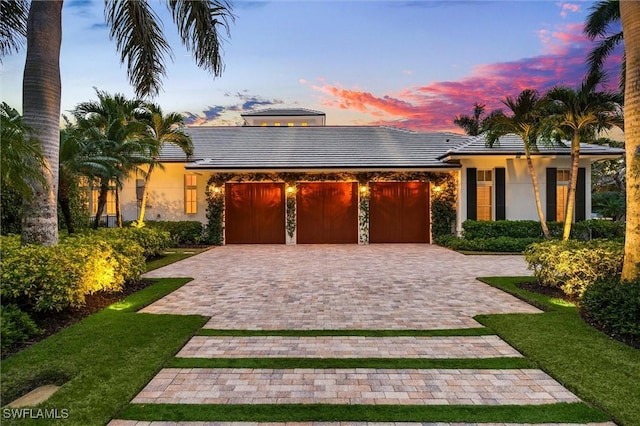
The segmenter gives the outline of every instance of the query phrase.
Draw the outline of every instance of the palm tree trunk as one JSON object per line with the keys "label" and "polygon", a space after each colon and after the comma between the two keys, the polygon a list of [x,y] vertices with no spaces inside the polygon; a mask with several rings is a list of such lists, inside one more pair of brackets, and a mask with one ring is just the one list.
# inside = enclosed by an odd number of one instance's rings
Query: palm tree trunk
{"label": "palm tree trunk", "polygon": [[139,227],[143,227],[147,201],[148,197],[148,189],[151,175],[155,165],[154,163],[151,163],[148,171],[145,177],[144,185],[141,200],[141,204],[139,216],[136,226]]}
{"label": "palm tree trunk", "polygon": [[108,180],[106,183],[102,181],[101,182],[100,190],[98,198],[96,213],[93,225],[93,228],[96,229],[100,226],[100,221],[106,205],[109,188]]}
{"label": "palm tree trunk", "polygon": [[537,212],[545,239],[550,239],[550,235],[545,217],[543,212],[540,194],[538,181],[537,177],[530,155],[527,154],[527,163],[532,182]]}
{"label": "palm tree trunk", "polygon": [[119,186],[116,186],[115,191],[115,205],[116,213],[117,227],[122,229],[123,225],[122,216],[120,206],[119,190]]}
{"label": "palm tree trunk", "polygon": [[626,185],[627,194],[626,219],[626,229],[622,280],[631,280],[640,278],[640,3],[636,1],[620,1],[620,10],[625,42],[626,61],[625,106],[625,137],[627,174]]}
{"label": "palm tree trunk", "polygon": [[64,219],[65,225],[69,234],[73,234],[75,231],[72,216],[70,204],[70,187],[71,183],[61,174],[60,176],[58,192],[58,200],[62,214]]}
{"label": "palm tree trunk", "polygon": [[579,165],[580,143],[580,137],[578,131],[576,131],[572,141],[571,158],[572,162],[570,172],[570,177],[569,186],[567,194],[567,200],[562,241],[565,241],[569,239],[571,230],[575,206],[575,195],[577,184],[578,171]]}
{"label": "palm tree trunk", "polygon": [[47,185],[34,184],[34,196],[25,203],[22,232],[22,242],[40,244],[48,246],[58,244],[57,197],[60,129],[61,87],[59,62],[62,31],[61,24],[62,0],[52,1],[35,1],[31,3],[27,26],[27,52],[23,78],[23,111],[24,123],[34,130],[34,135],[40,142],[43,152],[46,168],[43,172]]}

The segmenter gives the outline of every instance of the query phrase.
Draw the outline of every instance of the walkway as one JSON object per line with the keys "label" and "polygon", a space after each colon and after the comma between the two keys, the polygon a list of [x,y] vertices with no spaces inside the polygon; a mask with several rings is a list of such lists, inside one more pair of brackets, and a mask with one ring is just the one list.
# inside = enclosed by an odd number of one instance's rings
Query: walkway
{"label": "walkway", "polygon": [[[198,368],[166,368],[160,371],[133,400],[133,404],[335,404],[427,406],[460,405],[530,405],[580,402],[578,398],[545,373],[537,369],[437,368],[218,368],[206,365],[217,360],[241,362],[259,359],[263,365],[272,361],[364,359],[390,363],[392,359],[479,362],[494,359],[520,360],[523,356],[495,335],[464,336],[458,329],[482,327],[471,317],[483,313],[538,313],[536,308],[476,280],[476,276],[529,275],[524,262],[520,256],[464,256],[433,245],[403,245],[335,246],[228,246],[217,248],[149,273],[148,277],[194,277],[187,285],[142,310],[147,313],[198,314],[211,317],[201,335],[194,336],[175,357]],[[393,425],[474,426],[474,423],[385,423],[341,422],[332,423],[154,422],[115,420],[109,426],[320,426]],[[401,337],[342,336],[339,330],[391,330],[403,330]],[[452,329],[453,336],[419,336],[417,330],[437,330]],[[334,335],[310,335],[303,330],[335,330]],[[219,330],[237,330],[236,335],[210,335]],[[286,336],[259,330],[294,330]],[[486,423],[481,426],[516,426],[508,423]]]}

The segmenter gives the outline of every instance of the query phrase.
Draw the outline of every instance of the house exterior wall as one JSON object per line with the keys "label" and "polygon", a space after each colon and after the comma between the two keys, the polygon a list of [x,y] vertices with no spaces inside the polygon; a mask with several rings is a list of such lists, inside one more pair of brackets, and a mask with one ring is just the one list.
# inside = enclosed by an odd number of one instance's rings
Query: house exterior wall
{"label": "house exterior wall", "polygon": [[[193,220],[206,222],[206,209],[207,205],[205,193],[209,173],[197,173],[185,170],[185,163],[164,163],[164,170],[156,167],[152,174],[149,186],[150,191],[145,214],[145,220],[189,221]],[[138,202],[136,196],[136,176],[131,176],[124,184],[120,194],[123,220],[128,221],[137,219],[139,213]],[[185,213],[185,174],[195,174],[197,178],[197,207],[195,215]],[[143,175],[139,174],[137,179],[143,179]]]}
{"label": "house exterior wall", "polygon": [[321,126],[325,125],[325,116],[311,115],[309,116],[245,116],[244,119],[248,126],[275,126],[277,124],[282,127],[293,126]]}
{"label": "house exterior wall", "polygon": [[[517,158],[510,156],[483,156],[460,160],[462,167],[460,174],[460,193],[458,205],[459,231],[461,231],[461,223],[467,220],[467,168],[476,168],[480,170],[492,170],[499,167],[505,167],[506,220],[538,220],[533,189],[525,157]],[[533,162],[540,188],[540,194],[543,212],[546,212],[546,169],[550,167],[561,169],[570,169],[570,156],[547,158],[534,157]],[[586,213],[588,219],[591,211],[591,163],[589,159],[582,158],[578,166],[586,169]],[[495,183],[493,193],[493,219],[495,219]]]}

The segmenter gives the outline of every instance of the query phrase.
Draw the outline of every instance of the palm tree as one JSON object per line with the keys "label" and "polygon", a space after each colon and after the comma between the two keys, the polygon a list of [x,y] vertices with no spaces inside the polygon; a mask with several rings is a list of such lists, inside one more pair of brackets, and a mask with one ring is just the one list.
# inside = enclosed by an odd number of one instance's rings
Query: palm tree
{"label": "palm tree", "polygon": [[[59,155],[59,130],[61,91],[59,59],[62,34],[62,10],[63,0],[31,1],[26,27],[27,51],[23,83],[23,110],[25,123],[32,129],[40,142],[47,167],[42,169],[48,185],[34,185],[35,196],[30,203],[23,230],[23,241],[51,245],[58,242],[57,221],[57,191]],[[165,62],[166,56],[172,53],[162,31],[162,25],[146,1],[106,0],[105,5],[105,16],[110,29],[110,37],[116,40],[117,48],[121,55],[121,61],[127,65],[127,73],[137,95],[142,97],[153,96],[159,92],[162,76],[166,75]],[[223,0],[169,0],[167,4],[183,44],[194,55],[197,65],[209,71],[215,76],[221,76],[223,65],[220,54],[221,40],[217,29],[229,30],[228,20],[233,19],[230,4]],[[18,46],[25,18],[18,7],[1,17],[10,37],[1,34],[0,42],[15,40],[10,46]]]}
{"label": "palm tree", "polygon": [[47,184],[41,171],[44,166],[44,161],[38,141],[28,137],[30,130],[25,124],[18,111],[2,101],[0,105],[0,178],[2,187],[10,187],[17,192],[24,198],[32,198],[33,194],[32,186],[35,182],[41,185]]}
{"label": "palm tree", "polygon": [[117,158],[102,155],[98,146],[92,143],[82,136],[81,130],[67,122],[66,127],[61,130],[60,141],[60,163],[58,195],[58,200],[68,234],[75,233],[75,225],[73,219],[71,204],[71,195],[73,191],[79,184],[80,178],[85,178],[89,182],[96,180],[101,176],[115,175],[117,171],[114,166],[119,162]]}
{"label": "palm tree", "polygon": [[626,59],[625,99],[626,105],[624,116],[626,125],[625,130],[625,136],[627,173],[626,186],[627,191],[626,224],[626,231],[622,280],[632,280],[640,278],[640,3],[633,1],[620,1],[620,12],[627,50]]}
{"label": "palm tree", "polygon": [[157,161],[160,152],[164,144],[171,144],[178,147],[188,156],[193,155],[193,146],[190,137],[183,132],[184,120],[182,115],[175,113],[171,113],[164,115],[159,105],[153,104],[147,104],[149,115],[145,120],[147,124],[147,137],[152,146],[151,161],[145,176],[140,208],[139,217],[136,223],[137,228],[144,226],[144,219],[148,195],[148,191],[150,179],[156,165],[162,167],[161,163]]}
{"label": "palm tree", "polygon": [[541,201],[538,181],[531,157],[531,151],[537,151],[537,142],[539,134],[540,115],[543,102],[537,91],[528,89],[521,92],[517,99],[508,96],[502,103],[509,108],[512,114],[508,116],[501,111],[494,112],[487,118],[483,127],[486,132],[487,145],[492,146],[503,136],[507,134],[516,134],[522,138],[528,169],[532,182],[537,212],[545,238],[549,240],[550,236],[544,215]]}
{"label": "palm tree", "polygon": [[140,120],[144,113],[144,102],[137,100],[130,100],[120,94],[112,96],[104,92],[97,91],[98,101],[85,102],[77,105],[73,112],[78,124],[89,144],[103,156],[117,159],[108,170],[98,175],[100,187],[97,206],[97,210],[93,226],[98,227],[107,202],[108,193],[114,183],[118,189],[122,184],[122,180],[138,166],[149,162],[152,147],[145,135],[146,127],[145,123]]}
{"label": "palm tree", "polygon": [[597,92],[596,88],[602,82],[603,72],[589,74],[577,90],[560,86],[552,88],[546,96],[550,103],[550,115],[546,123],[547,129],[547,134],[551,133],[558,139],[571,140],[571,164],[563,233],[563,240],[567,240],[570,234],[575,204],[575,195],[580,155],[580,143],[586,139],[593,139],[596,133],[605,129],[609,129],[613,126],[623,127],[621,111],[622,95],[618,93],[608,92]]}
{"label": "palm tree", "polygon": [[[620,0],[601,0],[590,8],[591,12],[588,16],[585,24],[584,31],[585,35],[592,41],[598,40],[597,44],[589,54],[587,58],[590,74],[603,72],[604,63],[617,46],[624,43],[623,31],[616,31],[611,34],[611,27],[616,27],[620,22]],[[624,87],[625,60],[623,60],[620,78],[620,87],[622,91]]]}
{"label": "palm tree", "polygon": [[19,51],[23,44],[27,31],[26,24],[29,8],[28,0],[18,0],[8,1],[2,0],[0,3],[0,56]]}
{"label": "palm tree", "polygon": [[481,134],[483,125],[485,120],[481,117],[484,113],[486,105],[482,104],[475,103],[474,106],[473,116],[466,115],[462,115],[456,116],[454,120],[453,119],[454,124],[464,129],[466,134],[472,136],[477,136]]}

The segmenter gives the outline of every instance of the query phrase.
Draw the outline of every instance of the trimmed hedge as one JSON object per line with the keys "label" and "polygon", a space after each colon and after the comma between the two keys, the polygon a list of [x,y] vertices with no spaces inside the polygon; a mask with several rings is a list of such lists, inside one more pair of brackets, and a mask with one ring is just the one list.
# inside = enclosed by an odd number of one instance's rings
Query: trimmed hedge
{"label": "trimmed hedge", "polygon": [[590,284],[600,279],[615,277],[619,277],[622,268],[623,256],[623,243],[618,241],[602,240],[580,241],[573,240],[565,241],[559,241],[552,240],[532,244],[525,252],[525,259],[541,284],[561,289],[569,296],[581,296]]}
{"label": "trimmed hedge", "polygon": [[203,224],[198,221],[144,221],[145,228],[162,230],[169,233],[173,246],[188,245],[195,245],[203,243]]}
{"label": "trimmed hedge", "polygon": [[[471,239],[505,237],[518,238],[535,238],[542,239],[543,235],[540,223],[537,221],[528,220],[516,221],[480,221],[468,220],[463,223],[463,237],[466,239]],[[624,223],[604,220],[588,220],[575,223],[572,226],[571,238],[581,240],[587,240],[604,238],[613,239],[624,238]],[[561,238],[564,224],[561,222],[548,222],[548,226],[550,233],[553,238]]]}
{"label": "trimmed hedge", "polygon": [[161,230],[145,228],[103,228],[96,231],[99,235],[109,241],[115,240],[116,241],[122,238],[133,241],[143,248],[143,254],[146,259],[149,259],[163,255],[166,250],[171,244],[171,238],[169,233]]}
{"label": "trimmed hedge", "polygon": [[539,242],[540,238],[523,238],[501,237],[479,238],[473,239],[459,238],[451,236],[441,237],[437,240],[438,244],[445,246],[454,250],[463,251],[482,251],[491,252],[514,253],[519,253],[523,251],[530,245],[535,242]]}
{"label": "trimmed hedge", "polygon": [[598,281],[587,287],[580,302],[581,311],[585,319],[612,336],[631,343],[636,347],[640,346],[640,279],[623,282],[609,277]]}

